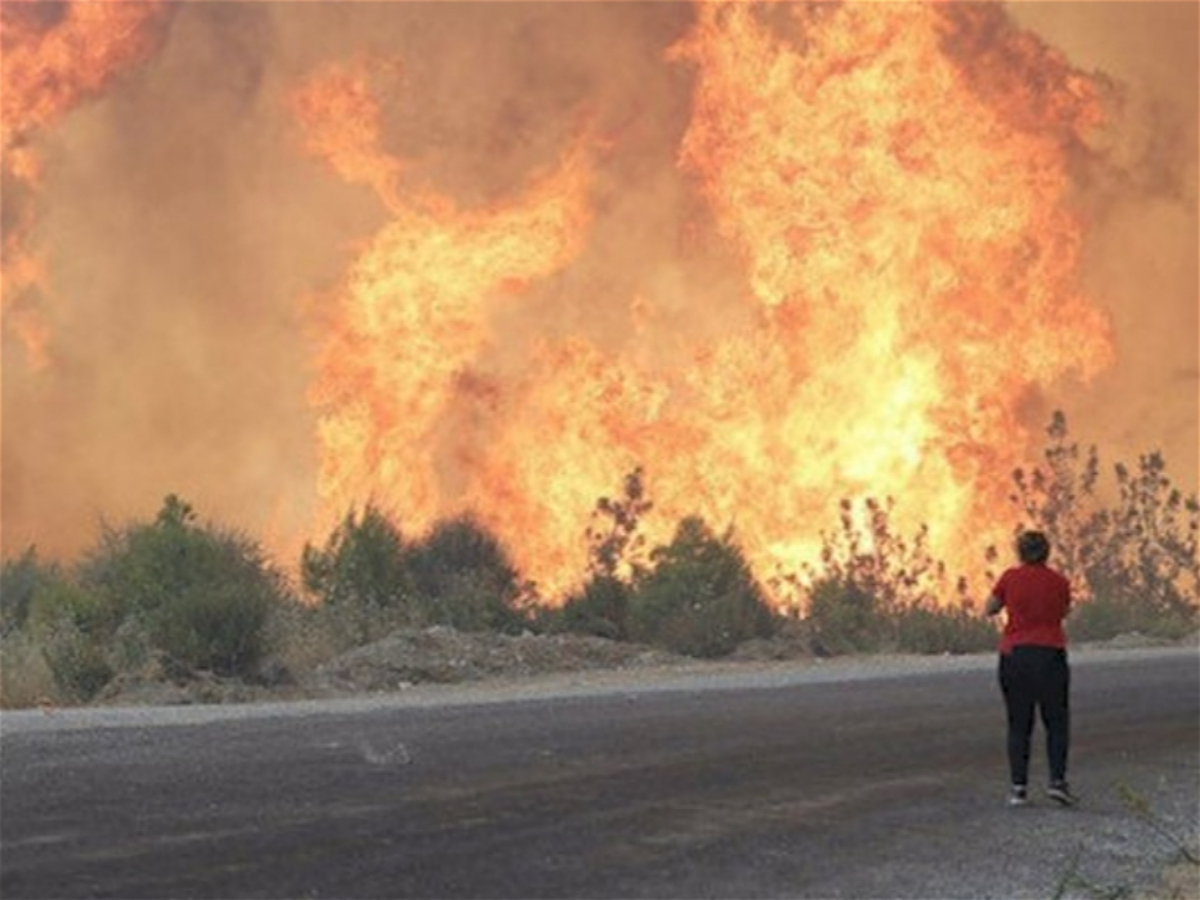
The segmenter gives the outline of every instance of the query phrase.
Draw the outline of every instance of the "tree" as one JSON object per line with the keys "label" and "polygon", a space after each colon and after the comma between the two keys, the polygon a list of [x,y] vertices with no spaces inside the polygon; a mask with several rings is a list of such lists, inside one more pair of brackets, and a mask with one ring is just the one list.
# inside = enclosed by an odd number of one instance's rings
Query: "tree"
{"label": "tree", "polygon": [[301,571],[304,588],[324,604],[342,609],[353,608],[365,611],[379,611],[387,609],[404,609],[416,621],[420,612],[415,609],[413,585],[406,568],[407,547],[399,529],[378,507],[368,504],[359,515],[353,508],[330,535],[322,549],[306,544],[302,552]]}
{"label": "tree", "polygon": [[639,465],[624,478],[623,497],[615,500],[602,496],[597,502],[587,534],[589,546],[589,572],[592,576],[616,578],[628,581],[637,576],[643,568],[642,553],[646,541],[639,529],[643,518],[654,507],[646,495],[643,470]]}
{"label": "tree", "polygon": [[748,638],[770,636],[775,620],[731,532],[717,538],[700,517],[690,516],[681,521],[670,544],[655,549],[651,555],[653,568],[636,582],[630,602],[630,635],[636,640],[662,645],[674,651],[702,657],[725,656]]}
{"label": "tree", "polygon": [[640,530],[642,518],[654,507],[646,495],[642,467],[637,467],[624,478],[622,498],[616,499],[602,497],[598,500],[586,533],[589,549],[587,579],[581,588],[565,601],[559,618],[567,631],[617,639],[627,638],[627,615],[632,582],[644,572],[643,549],[646,541]]}
{"label": "tree", "polygon": [[428,622],[451,626],[464,631],[497,630],[512,632],[524,627],[525,619],[518,607],[521,590],[516,571],[499,540],[470,516],[463,516],[437,524],[426,538],[413,546],[405,560],[414,591]]}

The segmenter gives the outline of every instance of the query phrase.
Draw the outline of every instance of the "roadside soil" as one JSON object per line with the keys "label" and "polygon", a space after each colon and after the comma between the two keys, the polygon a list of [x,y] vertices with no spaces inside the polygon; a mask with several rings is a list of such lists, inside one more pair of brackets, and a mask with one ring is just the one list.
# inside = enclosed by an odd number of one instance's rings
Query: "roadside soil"
{"label": "roadside soil", "polygon": [[[467,633],[440,626],[425,629],[397,630],[382,639],[342,653],[305,671],[292,671],[277,660],[268,660],[257,679],[224,678],[209,672],[176,670],[156,660],[138,671],[119,674],[90,704],[96,706],[162,706],[322,699],[405,692],[419,685],[488,684],[521,684],[570,674],[573,685],[600,685],[624,673],[640,682],[685,675],[768,672],[777,668],[854,666],[871,668],[903,661],[903,668],[922,668],[947,657],[880,654],[855,657],[826,657],[816,653],[803,627],[787,627],[774,637],[744,642],[733,654],[717,660],[702,660],[639,644],[579,635]],[[1132,633],[1105,642],[1076,645],[1075,649],[1132,649],[1177,644],[1196,645],[1200,634],[1178,642],[1163,641]]]}

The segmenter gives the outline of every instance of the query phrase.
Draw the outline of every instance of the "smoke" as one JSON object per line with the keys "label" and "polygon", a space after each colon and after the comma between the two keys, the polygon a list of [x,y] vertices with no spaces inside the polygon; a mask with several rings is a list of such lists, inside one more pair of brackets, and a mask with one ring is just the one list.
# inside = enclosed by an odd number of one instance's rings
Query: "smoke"
{"label": "smoke", "polygon": [[[35,542],[45,554],[73,554],[94,540],[98,524],[151,515],[168,491],[186,496],[205,515],[286,547],[309,534],[316,499],[315,425],[308,398],[323,306],[358,246],[386,221],[387,211],[363,188],[344,185],[305,155],[288,100],[298,81],[323,64],[363,59],[400,62],[388,87],[384,141],[411,169],[413,186],[431,186],[466,207],[493,202],[552,162],[578,124],[600,110],[596,131],[621,128],[613,109],[642,90],[644,77],[687,18],[687,10],[657,5],[622,18],[596,6],[440,4],[238,4],[180,4],[165,46],[153,61],[123,75],[104,97],[81,106],[35,139],[46,170],[32,242],[44,252],[49,285],[41,304],[49,338],[47,366],[36,367],[14,334],[4,333],[3,536],[6,554]],[[672,107],[676,133],[686,119],[686,85],[666,71],[637,103]],[[497,323],[501,346],[524,330],[514,321]],[[622,293],[630,274],[617,272],[610,293]],[[576,273],[593,297],[597,277]],[[669,149],[658,153],[669,170]],[[675,89],[674,104],[660,94]]]}
{"label": "smoke", "polygon": [[[314,258],[312,242],[341,240],[319,220],[288,232],[305,214],[289,205],[298,167],[274,147],[270,130],[280,128],[262,79],[270,51],[268,10],[260,6],[190,4],[180,10],[167,44],[151,63],[125,74],[103,99],[80,107],[37,141],[47,170],[32,241],[44,253],[47,277],[48,364],[36,371],[5,334],[3,515],[6,552],[35,541],[46,553],[71,553],[92,540],[101,519],[119,524],[129,517],[151,515],[164,494],[177,490],[206,513],[262,534],[290,486],[311,463],[303,397],[306,363],[295,299],[321,277],[320,254],[308,271],[293,272]],[[319,189],[306,198],[320,207]]]}
{"label": "smoke", "polygon": [[[543,339],[582,333],[603,349],[621,350],[640,323],[636,297],[654,297],[649,327],[663,338],[654,365],[673,366],[677,334],[698,337],[738,326],[739,264],[714,234],[706,210],[675,161],[690,112],[691,71],[663,61],[663,52],[687,29],[693,13],[683,4],[355,4],[181,3],[157,57],[123,76],[103,95],[32,138],[46,165],[32,241],[45,255],[48,366],[36,368],[6,328],[3,349],[3,541],[6,555],[35,542],[47,554],[73,555],[93,540],[98,522],[149,516],[167,492],[185,496],[207,517],[242,528],[284,552],[309,535],[317,505],[316,425],[309,395],[324,310],[358,248],[384,225],[389,213],[368,187],[344,184],[304,153],[288,100],[297,83],[324,64],[370,60],[383,102],[383,145],[404,163],[404,190],[432,190],[467,210],[499,202],[551,167],[581,129],[602,148],[591,198],[595,219],[581,258],[493,316],[491,348],[478,365],[483,380],[518,368]],[[1197,467],[1197,7],[1193,4],[1019,4],[1012,15],[1066,53],[1074,65],[1107,73],[1126,99],[1081,192],[1081,205],[1094,224],[1086,249],[1088,290],[1114,319],[1118,362],[1090,385],[1062,384],[1030,398],[1022,415],[1041,425],[1055,406],[1066,408],[1075,431],[1114,458],[1161,446],[1178,480],[1195,490]],[[489,439],[475,403],[465,403],[446,420],[450,446]]]}
{"label": "smoke", "polygon": [[1121,96],[1111,126],[1105,129],[1080,200],[1091,228],[1085,251],[1085,283],[1089,293],[1112,317],[1117,344],[1116,362],[1090,386],[1061,386],[1039,406],[1065,408],[1077,436],[1099,446],[1109,462],[1158,448],[1164,452],[1172,477],[1193,492],[1197,488],[1200,396],[1200,320],[1200,230],[1198,226],[1198,109],[1200,105],[1200,63],[1197,55],[1200,9],[1194,4],[1083,4],[1017,3],[1011,7],[1015,19],[1064,51],[1078,68],[1106,73]]}

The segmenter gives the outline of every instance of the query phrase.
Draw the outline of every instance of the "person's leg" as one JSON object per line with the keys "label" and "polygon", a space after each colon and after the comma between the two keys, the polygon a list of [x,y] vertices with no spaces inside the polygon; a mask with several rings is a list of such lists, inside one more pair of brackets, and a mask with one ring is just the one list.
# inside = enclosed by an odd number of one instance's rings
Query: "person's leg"
{"label": "person's leg", "polygon": [[1010,653],[1001,655],[999,670],[1000,683],[1006,706],[1008,731],[1007,736],[1007,748],[1012,786],[1027,786],[1030,755],[1030,742],[1034,721],[1035,698],[1027,668],[1023,663],[1020,649],[1016,649]]}
{"label": "person's leg", "polygon": [[1041,679],[1038,703],[1046,733],[1048,765],[1051,785],[1065,784],[1070,740],[1069,701],[1070,672],[1065,651],[1054,651],[1046,660]]}

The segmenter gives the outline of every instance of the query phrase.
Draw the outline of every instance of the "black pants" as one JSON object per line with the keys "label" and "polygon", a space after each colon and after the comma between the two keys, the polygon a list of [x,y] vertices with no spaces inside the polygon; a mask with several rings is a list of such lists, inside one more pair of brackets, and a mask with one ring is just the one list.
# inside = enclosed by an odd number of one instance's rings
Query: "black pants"
{"label": "black pants", "polygon": [[1045,728],[1050,781],[1065,781],[1069,744],[1069,691],[1070,673],[1065,650],[1040,646],[1016,646],[1010,653],[1000,655],[999,679],[1007,710],[1008,730],[1007,746],[1012,784],[1024,785],[1028,783],[1031,737],[1034,725],[1035,708],[1039,710]]}

